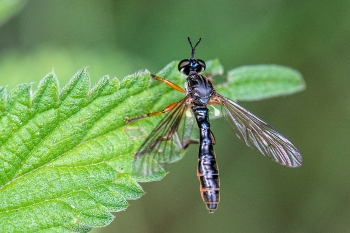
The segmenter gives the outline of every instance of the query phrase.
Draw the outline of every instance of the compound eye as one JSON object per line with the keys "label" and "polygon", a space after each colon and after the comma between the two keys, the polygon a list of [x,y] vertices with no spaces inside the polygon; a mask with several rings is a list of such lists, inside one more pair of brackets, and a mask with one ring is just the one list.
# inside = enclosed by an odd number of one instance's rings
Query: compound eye
{"label": "compound eye", "polygon": [[203,60],[197,59],[198,67],[197,65],[197,70],[195,70],[199,73],[205,70],[206,66],[205,62]]}
{"label": "compound eye", "polygon": [[190,70],[190,61],[191,60],[185,59],[181,61],[180,61],[178,66],[178,70],[182,73],[188,75]]}

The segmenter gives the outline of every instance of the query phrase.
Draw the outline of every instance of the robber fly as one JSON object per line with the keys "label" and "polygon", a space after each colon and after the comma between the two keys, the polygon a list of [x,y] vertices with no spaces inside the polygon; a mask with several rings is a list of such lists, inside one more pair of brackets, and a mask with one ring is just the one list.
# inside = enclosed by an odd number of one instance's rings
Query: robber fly
{"label": "robber fly", "polygon": [[[210,213],[213,213],[217,208],[219,201],[219,190],[220,186],[218,168],[215,158],[215,153],[213,147],[215,143],[215,138],[210,128],[208,105],[219,105],[223,106],[224,117],[240,139],[244,141],[247,146],[257,149],[263,155],[269,157],[276,162],[289,167],[299,167],[302,163],[302,158],[300,153],[296,147],[285,137],[273,128],[233,101],[223,96],[216,92],[210,79],[200,74],[206,67],[205,61],[199,59],[195,59],[195,50],[201,39],[193,47],[190,38],[187,38],[192,49],[191,58],[182,60],[178,65],[178,70],[183,74],[187,76],[185,86],[185,90],[179,86],[166,79],[151,74],[152,78],[166,84],[172,88],[185,94],[183,99],[168,106],[160,111],[146,114],[130,118],[126,118],[126,123],[143,118],[161,114],[167,113],[157,126],[146,139],[139,149],[135,156],[134,167],[136,174],[144,176],[148,176],[159,170],[159,164],[169,163],[176,160],[179,153],[189,145],[193,143],[199,143],[199,154],[197,175],[200,182],[200,191],[202,198]],[[199,129],[199,141],[191,138],[191,132],[194,121],[192,117],[188,117],[188,110],[191,109]]]}

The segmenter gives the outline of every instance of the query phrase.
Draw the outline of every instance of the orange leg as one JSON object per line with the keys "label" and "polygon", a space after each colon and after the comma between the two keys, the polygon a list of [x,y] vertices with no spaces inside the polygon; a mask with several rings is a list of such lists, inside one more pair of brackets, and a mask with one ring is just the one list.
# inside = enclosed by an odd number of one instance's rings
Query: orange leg
{"label": "orange leg", "polygon": [[173,103],[167,106],[167,107],[160,111],[150,113],[141,115],[131,118],[125,117],[126,122],[127,124],[133,121],[147,117],[149,117],[157,115],[168,112],[169,111],[173,109],[178,103],[179,102],[174,102],[176,103]]}
{"label": "orange leg", "polygon": [[[127,124],[133,121],[147,117],[149,117],[160,114],[165,113],[173,109],[178,103],[179,102],[176,102],[169,105],[165,108],[163,110],[146,114],[141,115],[134,117],[131,118],[125,117],[125,120]],[[151,77],[158,81],[160,81],[166,84],[172,88],[180,92],[185,92],[185,90],[176,84],[166,79],[160,77],[153,74],[151,74]]]}
{"label": "orange leg", "polygon": [[185,90],[176,84],[166,79],[160,77],[153,74],[151,74],[151,77],[158,81],[160,81],[166,84],[172,88],[180,92],[183,92],[184,94]]}

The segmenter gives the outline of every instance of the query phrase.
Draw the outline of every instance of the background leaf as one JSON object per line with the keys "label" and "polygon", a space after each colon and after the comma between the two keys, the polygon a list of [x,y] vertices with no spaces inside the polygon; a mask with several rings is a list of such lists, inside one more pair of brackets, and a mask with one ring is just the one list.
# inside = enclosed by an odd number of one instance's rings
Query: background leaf
{"label": "background leaf", "polygon": [[[245,66],[234,69],[228,72],[228,84],[225,84],[225,95],[231,96],[232,99],[241,100],[257,100],[295,93],[304,89],[306,86],[301,74],[297,71],[291,68],[278,65],[255,65],[253,66]],[[220,85],[217,89],[220,90]]]}

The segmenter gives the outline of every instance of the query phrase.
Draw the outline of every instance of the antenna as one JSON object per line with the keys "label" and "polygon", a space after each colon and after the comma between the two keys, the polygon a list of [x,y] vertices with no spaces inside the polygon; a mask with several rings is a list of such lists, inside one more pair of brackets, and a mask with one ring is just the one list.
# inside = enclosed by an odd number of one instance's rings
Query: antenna
{"label": "antenna", "polygon": [[201,38],[199,38],[199,39],[193,48],[190,38],[188,36],[188,40],[192,49],[191,55],[191,59],[194,59],[194,55],[195,49],[200,42],[201,40]]}

